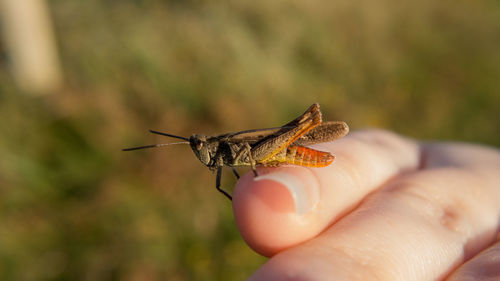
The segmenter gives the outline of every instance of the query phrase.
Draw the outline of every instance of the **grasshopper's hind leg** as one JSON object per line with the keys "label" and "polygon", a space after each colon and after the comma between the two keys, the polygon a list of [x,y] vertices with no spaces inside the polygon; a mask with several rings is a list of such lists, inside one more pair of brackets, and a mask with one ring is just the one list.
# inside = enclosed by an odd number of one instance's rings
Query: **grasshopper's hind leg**
{"label": "grasshopper's hind leg", "polygon": [[216,177],[216,189],[223,194],[230,200],[232,201],[232,196],[230,195],[224,190],[220,187],[221,185],[221,181],[222,167],[218,167]]}

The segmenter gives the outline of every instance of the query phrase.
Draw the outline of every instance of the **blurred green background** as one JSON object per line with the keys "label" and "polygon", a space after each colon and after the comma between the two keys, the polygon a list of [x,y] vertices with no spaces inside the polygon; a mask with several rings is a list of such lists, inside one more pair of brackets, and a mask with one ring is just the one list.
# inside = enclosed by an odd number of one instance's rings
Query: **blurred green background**
{"label": "blurred green background", "polygon": [[[362,0],[303,1],[105,0],[68,1],[50,0],[48,4],[54,27],[64,79],[63,89],[39,96],[22,92],[12,79],[8,49],[0,42],[0,280],[243,280],[266,260],[250,250],[241,239],[233,221],[231,204],[213,188],[215,177],[193,156],[189,146],[180,146],[148,151],[120,152],[120,148],[171,140],[146,133],[151,129],[187,136],[196,133],[213,134],[252,128],[278,126],[294,118],[314,102],[320,102],[326,120],[345,120],[353,130],[366,127],[380,127],[420,139],[457,140],[500,146],[500,1]],[[227,189],[235,183],[227,170],[224,185]]]}

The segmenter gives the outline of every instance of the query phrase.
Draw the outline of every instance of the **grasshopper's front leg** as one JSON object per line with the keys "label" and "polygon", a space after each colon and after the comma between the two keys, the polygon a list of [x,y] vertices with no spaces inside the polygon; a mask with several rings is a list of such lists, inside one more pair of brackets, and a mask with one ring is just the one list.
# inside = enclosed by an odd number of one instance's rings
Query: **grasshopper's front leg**
{"label": "grasshopper's front leg", "polygon": [[221,156],[217,156],[216,159],[215,167],[217,167],[216,182],[216,189],[224,195],[230,200],[232,201],[232,196],[227,192],[221,188],[221,184],[222,170],[224,164],[223,159]]}
{"label": "grasshopper's front leg", "polygon": [[221,187],[221,182],[222,170],[222,166],[220,166],[217,168],[216,181],[216,189],[224,195],[230,200],[232,201],[232,196],[224,190]]}
{"label": "grasshopper's front leg", "polygon": [[[217,168],[216,181],[216,189],[224,195],[230,200],[232,201],[232,196],[224,190],[221,187],[222,170],[222,166],[220,166]],[[238,173],[234,167],[231,167],[234,175],[235,175],[238,180],[240,177]]]}

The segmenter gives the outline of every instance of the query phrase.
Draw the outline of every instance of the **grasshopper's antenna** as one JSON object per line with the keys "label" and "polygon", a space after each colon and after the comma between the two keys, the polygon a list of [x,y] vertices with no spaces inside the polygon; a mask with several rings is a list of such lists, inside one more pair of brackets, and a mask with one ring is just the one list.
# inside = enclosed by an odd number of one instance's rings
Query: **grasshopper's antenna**
{"label": "grasshopper's antenna", "polygon": [[181,139],[187,141],[189,141],[189,139],[184,137],[173,135],[165,133],[152,130],[148,130],[152,133],[156,134],[170,137],[175,138]]}
{"label": "grasshopper's antenna", "polygon": [[182,144],[189,144],[189,142],[177,142],[173,143],[169,143],[155,144],[143,146],[135,147],[130,148],[122,149],[122,151],[129,151],[143,149],[151,148],[155,148],[169,145]]}

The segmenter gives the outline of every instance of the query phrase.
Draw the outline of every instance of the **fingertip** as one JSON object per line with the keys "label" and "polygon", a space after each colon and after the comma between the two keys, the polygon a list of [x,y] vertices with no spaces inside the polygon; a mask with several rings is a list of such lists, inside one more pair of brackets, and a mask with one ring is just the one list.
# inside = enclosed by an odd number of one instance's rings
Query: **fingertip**
{"label": "fingertip", "polygon": [[294,212],[295,208],[293,199],[286,188],[282,185],[276,184],[271,180],[261,179],[260,177],[256,177],[251,173],[244,176],[238,183],[235,189],[233,202],[235,207],[239,210],[246,208],[252,208],[255,210],[263,210],[263,208],[273,213],[280,214]]}
{"label": "fingertip", "polygon": [[235,188],[233,195],[233,208],[237,226],[243,238],[249,246],[257,252],[265,256],[272,256],[283,247],[282,241],[276,241],[276,233],[280,231],[276,227],[282,222],[287,220],[286,217],[294,211],[294,204],[292,199],[285,187],[273,184],[273,182],[267,180],[255,181],[252,173],[248,173],[240,179]]}
{"label": "fingertip", "polygon": [[271,256],[280,251],[297,244],[316,235],[315,230],[307,226],[315,222],[315,209],[319,200],[317,183],[307,175],[307,169],[296,167],[284,167],[275,169],[272,173],[260,172],[260,176],[255,178],[252,173],[248,173],[240,179],[235,188],[233,196],[233,207],[235,215],[236,223],[242,236],[249,246],[259,253],[265,256]]}

